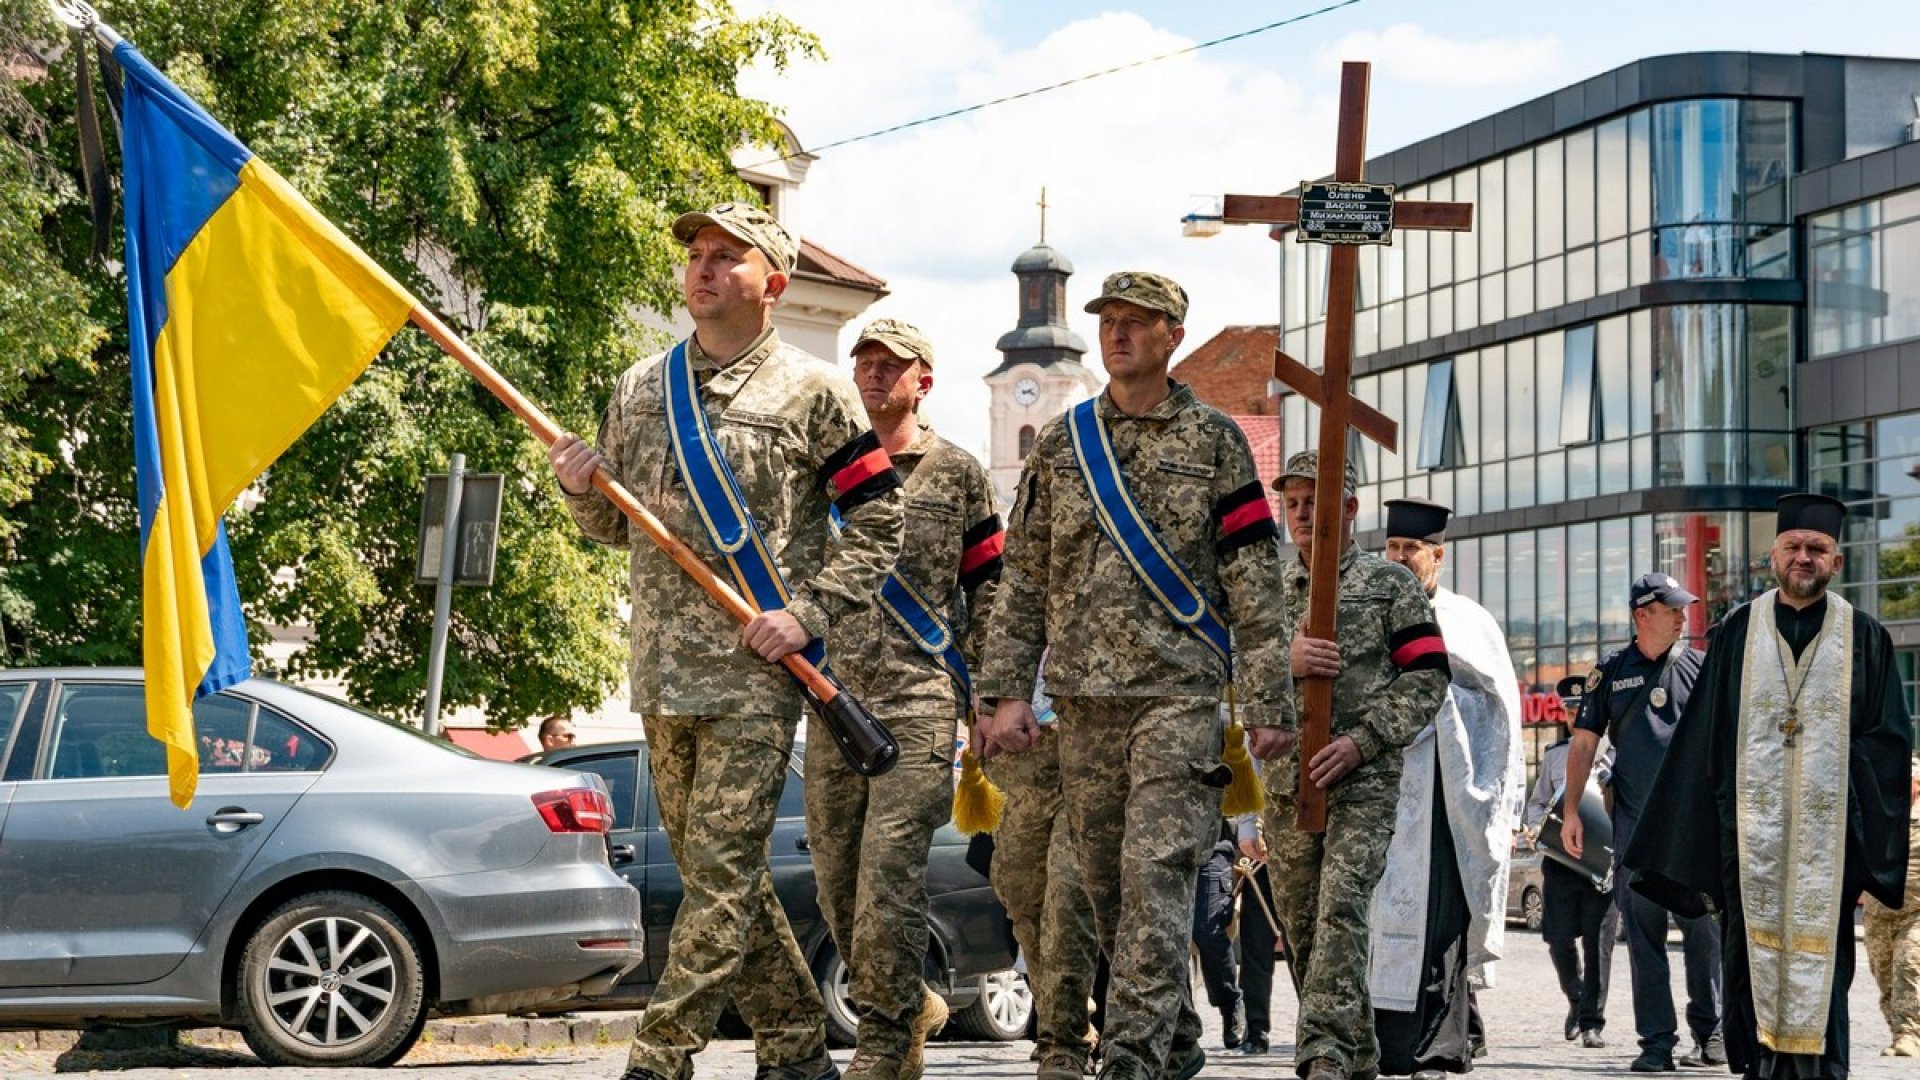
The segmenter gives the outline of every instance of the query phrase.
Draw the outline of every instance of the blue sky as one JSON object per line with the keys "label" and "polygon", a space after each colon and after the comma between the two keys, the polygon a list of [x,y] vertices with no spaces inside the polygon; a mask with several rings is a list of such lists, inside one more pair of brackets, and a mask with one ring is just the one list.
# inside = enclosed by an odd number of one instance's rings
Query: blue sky
{"label": "blue sky", "polygon": [[[985,451],[987,394],[977,379],[999,361],[992,342],[1014,322],[1013,259],[1037,239],[1036,199],[1043,184],[1050,194],[1048,241],[1077,265],[1068,289],[1074,312],[1108,271],[1145,268],[1171,273],[1194,295],[1187,349],[1228,325],[1275,322],[1277,271],[1273,245],[1252,228],[1204,241],[1181,238],[1178,220],[1202,194],[1280,190],[1330,169],[1340,60],[1374,63],[1368,151],[1375,156],[1645,56],[1716,49],[1920,56],[1920,2],[1731,3],[1724,0],[1617,0],[1601,4],[1475,0],[1362,0],[1305,22],[1056,92],[821,154],[801,192],[794,223],[808,236],[887,279],[894,292],[868,313],[908,319],[929,331],[943,362],[926,412],[941,431],[975,452]],[[742,0],[743,11],[771,7],[820,35],[829,56],[783,74],[755,73],[744,88],[781,106],[803,144],[813,146],[1169,51],[1327,6],[1328,0],[1150,3],[1010,0]],[[1091,344],[1091,316],[1074,326]]]}

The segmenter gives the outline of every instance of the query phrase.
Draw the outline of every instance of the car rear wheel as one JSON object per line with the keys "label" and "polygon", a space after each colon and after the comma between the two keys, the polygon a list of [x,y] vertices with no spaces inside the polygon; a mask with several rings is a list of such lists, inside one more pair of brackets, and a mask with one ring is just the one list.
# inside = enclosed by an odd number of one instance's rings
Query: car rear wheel
{"label": "car rear wheel", "polygon": [[1531,931],[1539,931],[1543,924],[1543,898],[1540,890],[1528,885],[1522,896],[1522,914],[1526,928]]}
{"label": "car rear wheel", "polygon": [[298,897],[280,906],[259,925],[248,940],[240,965],[240,1019],[246,1044],[267,1064],[293,1066],[384,1067],[404,1056],[423,1031],[427,1014],[420,950],[405,924],[389,908],[364,895],[343,891],[325,891]]}
{"label": "car rear wheel", "polygon": [[814,965],[816,982],[825,1007],[827,1038],[831,1044],[839,1046],[857,1046],[858,1024],[858,1011],[850,996],[849,969],[833,944],[829,941],[824,943]]}
{"label": "car rear wheel", "polygon": [[980,976],[980,994],[973,1003],[953,1016],[951,1022],[961,1030],[978,1039],[1004,1042],[1026,1037],[1033,1011],[1032,993],[1024,974],[1013,968]]}

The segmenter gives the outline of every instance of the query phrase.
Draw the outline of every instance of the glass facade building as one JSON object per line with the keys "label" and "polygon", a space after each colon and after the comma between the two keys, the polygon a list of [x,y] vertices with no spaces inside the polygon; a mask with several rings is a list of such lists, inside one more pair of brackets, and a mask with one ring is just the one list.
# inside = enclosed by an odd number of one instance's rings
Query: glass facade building
{"label": "glass facade building", "polygon": [[[1449,585],[1483,603],[1505,626],[1522,680],[1536,696],[1629,641],[1628,586],[1638,573],[1669,572],[1705,602],[1691,611],[1693,634],[1772,584],[1768,556],[1776,497],[1805,485],[1839,494],[1856,508],[1849,526],[1846,595],[1891,623],[1902,646],[1920,651],[1920,146],[1894,118],[1902,78],[1920,85],[1920,61],[1700,53],[1642,61],[1369,162],[1368,180],[1395,184],[1401,198],[1472,202],[1475,228],[1462,234],[1408,230],[1360,251],[1354,362],[1356,396],[1402,422],[1397,453],[1354,437],[1362,479],[1359,542],[1379,550],[1382,502],[1401,496],[1426,496],[1454,507],[1446,569]],[[1326,323],[1326,248],[1284,237],[1279,341],[1288,354],[1318,367]],[[1318,410],[1290,394],[1280,402],[1287,453],[1316,445]],[[1885,352],[1879,367],[1913,371],[1907,396],[1874,384],[1858,353]],[[1911,158],[1910,191],[1896,188]]]}

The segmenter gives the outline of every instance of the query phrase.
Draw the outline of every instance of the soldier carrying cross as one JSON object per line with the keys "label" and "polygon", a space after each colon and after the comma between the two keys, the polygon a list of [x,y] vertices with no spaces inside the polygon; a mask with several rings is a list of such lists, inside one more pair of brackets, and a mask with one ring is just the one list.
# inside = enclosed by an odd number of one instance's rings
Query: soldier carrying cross
{"label": "soldier carrying cross", "polygon": [[1300,1011],[1296,1035],[1297,1071],[1309,1080],[1337,1080],[1377,1074],[1381,1059],[1367,986],[1369,958],[1368,908],[1384,867],[1398,799],[1403,747],[1429,722],[1445,697],[1449,676],[1447,653],[1425,592],[1411,573],[1351,544],[1359,478],[1345,454],[1350,425],[1393,449],[1394,422],[1352,401],[1349,380],[1357,258],[1354,244],[1390,242],[1396,216],[1415,227],[1466,228],[1471,207],[1393,201],[1391,188],[1362,185],[1367,64],[1343,67],[1341,117],[1334,182],[1302,185],[1300,197],[1226,197],[1225,222],[1299,225],[1303,238],[1331,243],[1324,371],[1320,375],[1277,353],[1275,375],[1323,408],[1318,451],[1292,455],[1278,481],[1286,528],[1300,552],[1283,573],[1282,606],[1296,691],[1289,727],[1252,733],[1252,752],[1267,759],[1274,891],[1287,938]]}

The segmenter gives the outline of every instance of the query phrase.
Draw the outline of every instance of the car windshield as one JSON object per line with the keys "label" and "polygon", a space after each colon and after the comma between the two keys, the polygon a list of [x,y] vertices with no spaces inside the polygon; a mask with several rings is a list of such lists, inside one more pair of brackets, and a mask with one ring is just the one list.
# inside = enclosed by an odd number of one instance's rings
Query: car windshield
{"label": "car windshield", "polygon": [[417,727],[390,718],[339,698],[306,688],[285,683],[276,683],[286,689],[376,721],[403,732],[446,751],[468,758],[480,759],[480,755],[454,744],[449,737],[427,735]]}

